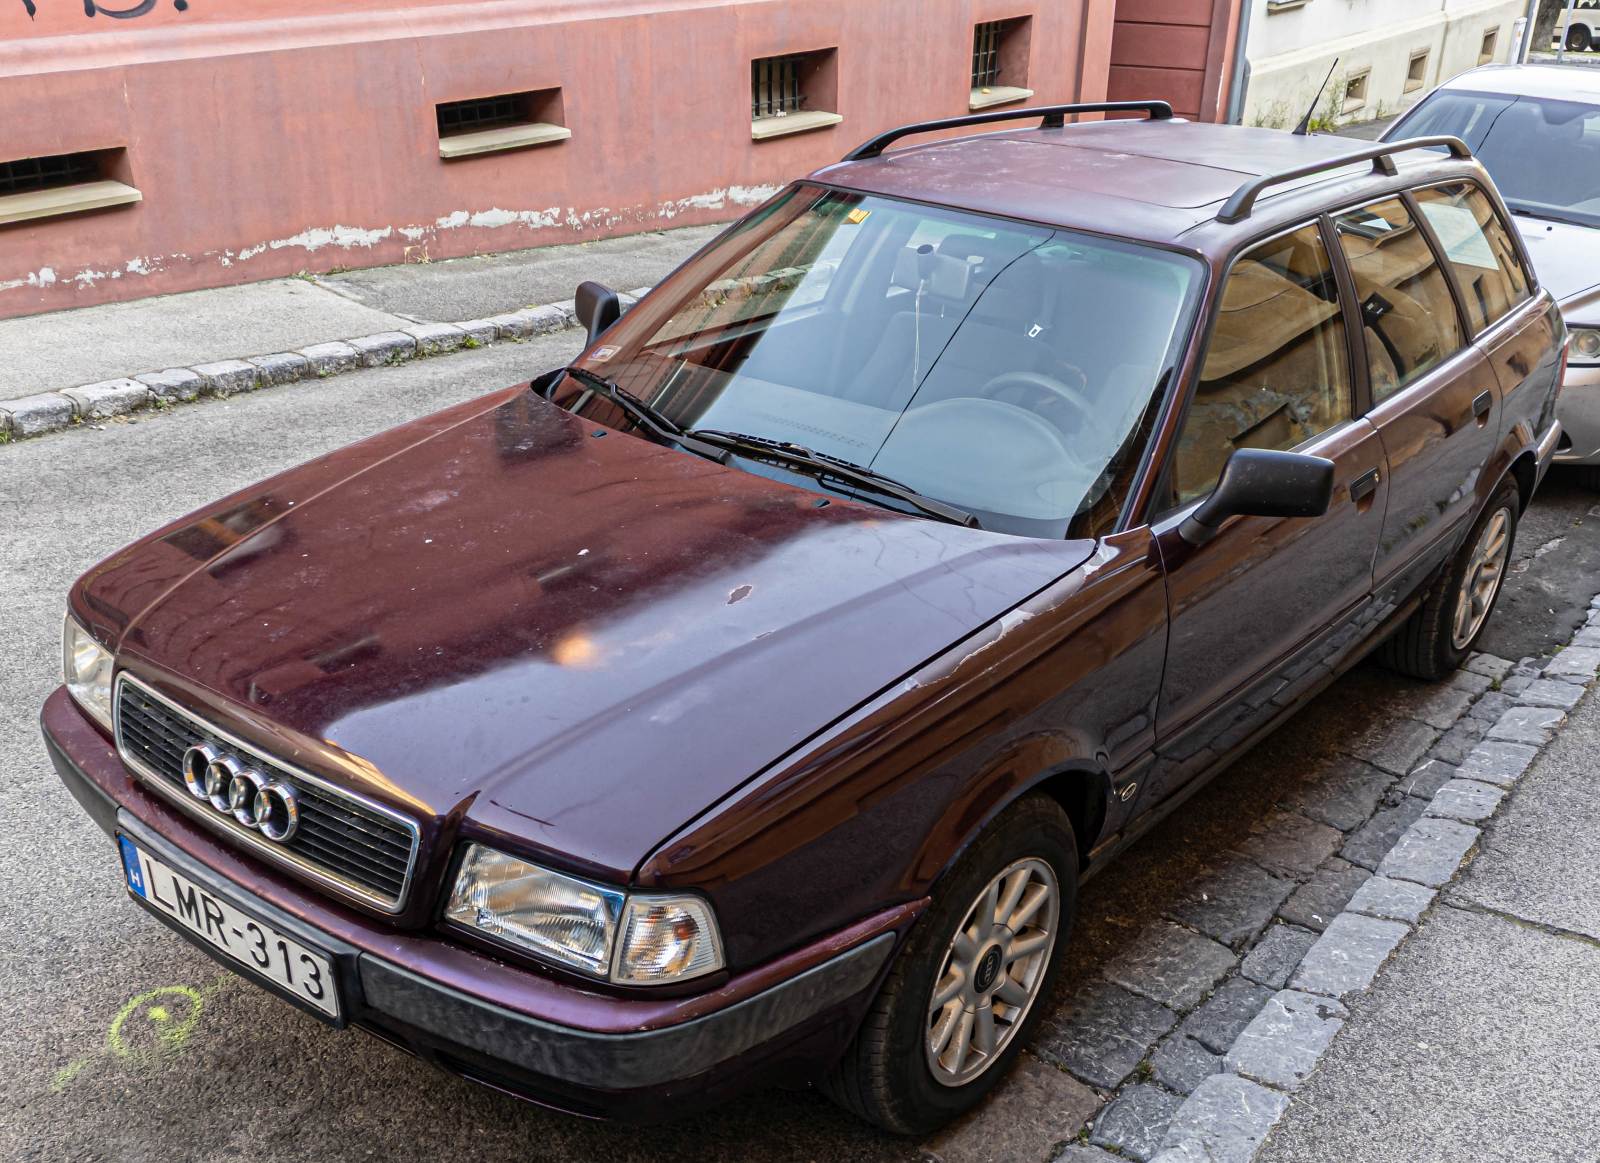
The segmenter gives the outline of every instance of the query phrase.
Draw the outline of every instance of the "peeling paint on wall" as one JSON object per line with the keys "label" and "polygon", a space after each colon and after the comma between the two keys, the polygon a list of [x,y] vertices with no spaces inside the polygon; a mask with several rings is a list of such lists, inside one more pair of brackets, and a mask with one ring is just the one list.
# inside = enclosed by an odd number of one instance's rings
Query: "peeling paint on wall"
{"label": "peeling paint on wall", "polygon": [[575,232],[597,229],[609,230],[625,223],[643,231],[669,223],[684,213],[757,205],[781,189],[776,185],[752,186],[731,186],[654,205],[618,210],[603,206],[581,211],[574,207],[514,210],[496,207],[479,210],[457,210],[428,224],[370,227],[342,225],[309,228],[289,237],[256,243],[236,251],[229,249],[204,252],[196,259],[185,253],[128,258],[106,269],[88,266],[63,277],[48,266],[0,282],[0,293],[28,288],[38,290],[66,281],[83,288],[128,276],[144,277],[163,272],[169,265],[213,262],[226,269],[249,261],[271,250],[298,249],[311,253],[330,248],[342,251],[370,250],[397,235],[411,243],[424,243],[442,232],[462,229],[497,230],[518,226],[532,233],[567,227]]}

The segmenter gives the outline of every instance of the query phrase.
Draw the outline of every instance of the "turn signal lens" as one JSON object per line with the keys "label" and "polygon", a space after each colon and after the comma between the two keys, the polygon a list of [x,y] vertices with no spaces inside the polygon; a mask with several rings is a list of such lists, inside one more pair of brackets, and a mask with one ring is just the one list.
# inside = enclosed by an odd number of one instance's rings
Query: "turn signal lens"
{"label": "turn signal lens", "polygon": [[70,694],[80,707],[108,729],[112,727],[112,679],[114,664],[113,655],[101,646],[69,614],[63,622],[63,680]]}
{"label": "turn signal lens", "polygon": [[630,896],[623,925],[623,937],[613,978],[619,983],[648,984],[689,979],[718,970],[724,966],[720,938],[707,904],[695,896]]}
{"label": "turn signal lens", "polygon": [[1569,329],[1571,337],[1569,363],[1576,366],[1591,366],[1600,365],[1600,328],[1574,327]]}

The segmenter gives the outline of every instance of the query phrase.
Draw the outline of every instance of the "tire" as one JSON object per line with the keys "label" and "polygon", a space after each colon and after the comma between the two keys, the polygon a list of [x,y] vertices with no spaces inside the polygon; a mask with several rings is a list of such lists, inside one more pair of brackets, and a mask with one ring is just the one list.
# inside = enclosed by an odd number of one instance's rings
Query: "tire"
{"label": "tire", "polygon": [[[1516,484],[1508,479],[1500,485],[1460,548],[1425,590],[1422,604],[1381,649],[1382,661],[1397,671],[1420,679],[1439,680],[1455,670],[1471,650],[1491,616],[1511,560],[1521,503]],[[1469,571],[1479,574],[1472,612],[1462,613],[1463,593]],[[1480,556],[1480,549],[1492,555],[1494,568],[1493,578],[1482,572],[1492,564]]]}
{"label": "tire", "polygon": [[1566,41],[1567,51],[1586,52],[1590,49],[1592,41],[1590,29],[1584,25],[1573,25],[1568,30]]}
{"label": "tire", "polygon": [[[1073,829],[1063,810],[1044,794],[1030,793],[1003,811],[937,883],[930,907],[912,931],[844,1056],[821,1084],[825,1094],[860,1118],[896,1134],[922,1136],[971,1108],[1002,1079],[1033,1032],[1052,993],[1074,916],[1079,865]],[[954,946],[957,936],[976,930],[975,917],[996,914],[1015,878],[1025,872],[1020,902],[1011,917],[1034,899],[1034,887],[1055,888],[1054,923],[1049,925],[1050,901],[1043,901],[1017,930],[1029,943],[1048,927],[1049,944],[1012,962],[1000,943],[1017,935],[997,924],[964,954]],[[986,1005],[993,1019],[990,1052],[982,1051],[979,1012]],[[935,983],[957,990],[958,994],[937,1010],[933,1007]],[[939,1058],[930,1046],[934,1030],[953,1030]],[[972,1047],[964,1064],[956,1056],[964,1026]],[[1020,991],[1015,1008],[1000,995]],[[964,1016],[968,1002],[976,1000],[970,1024]],[[998,880],[997,900],[986,895]]]}

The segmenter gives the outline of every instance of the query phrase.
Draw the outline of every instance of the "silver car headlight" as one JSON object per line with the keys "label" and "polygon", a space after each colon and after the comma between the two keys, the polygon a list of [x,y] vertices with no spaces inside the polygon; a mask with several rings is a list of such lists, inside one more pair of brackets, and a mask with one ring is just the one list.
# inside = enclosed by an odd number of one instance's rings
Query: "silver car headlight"
{"label": "silver car headlight", "polygon": [[707,902],[686,894],[628,893],[546,869],[482,845],[471,844],[463,859],[445,911],[445,920],[591,976],[623,984],[652,984],[682,981],[721,969],[724,963],[720,937]]}
{"label": "silver car headlight", "polygon": [[112,726],[112,678],[114,662],[112,654],[101,645],[69,614],[63,622],[63,678],[68,691],[79,706],[108,729]]}
{"label": "silver car headlight", "polygon": [[1600,366],[1600,328],[1573,326],[1568,328],[1571,339],[1569,351],[1569,366]]}

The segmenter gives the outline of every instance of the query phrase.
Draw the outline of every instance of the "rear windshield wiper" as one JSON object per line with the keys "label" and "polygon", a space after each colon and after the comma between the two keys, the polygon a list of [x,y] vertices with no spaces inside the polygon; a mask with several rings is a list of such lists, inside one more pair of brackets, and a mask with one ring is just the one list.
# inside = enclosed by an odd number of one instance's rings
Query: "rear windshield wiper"
{"label": "rear windshield wiper", "polygon": [[725,463],[728,458],[728,451],[717,444],[701,440],[651,405],[610,379],[582,367],[570,366],[565,369],[565,373],[597,392],[616,405],[638,426],[658,439],[720,463]]}
{"label": "rear windshield wiper", "polygon": [[861,490],[896,499],[929,516],[974,528],[981,527],[974,515],[958,507],[924,496],[909,486],[867,467],[811,449],[795,443],[741,433],[710,429],[694,429],[691,435],[721,446],[733,452],[760,458],[776,460],[821,479],[830,478]]}

